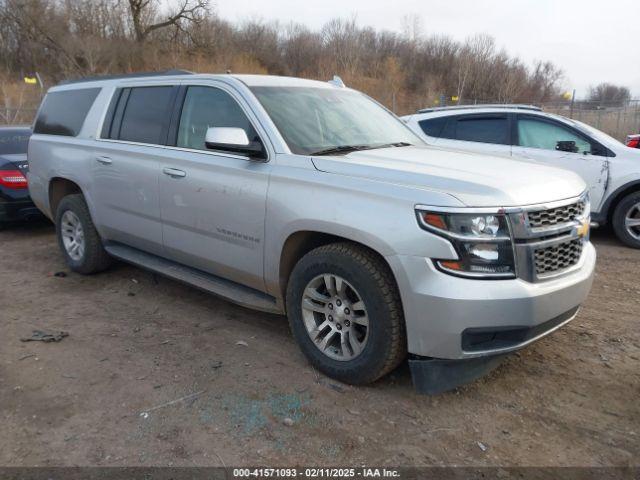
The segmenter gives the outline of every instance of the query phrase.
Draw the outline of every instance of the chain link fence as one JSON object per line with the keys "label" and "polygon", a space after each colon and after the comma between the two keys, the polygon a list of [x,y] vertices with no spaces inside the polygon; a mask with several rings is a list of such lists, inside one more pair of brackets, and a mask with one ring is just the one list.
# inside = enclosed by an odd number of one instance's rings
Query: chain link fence
{"label": "chain link fence", "polygon": [[15,108],[0,108],[0,125],[30,125],[32,122],[37,112],[38,106],[34,106]]}
{"label": "chain link fence", "polygon": [[551,104],[540,104],[544,111],[561,115],[580,121],[601,130],[619,140],[624,141],[627,135],[640,133],[640,99],[634,99],[623,105],[613,106],[608,106],[600,104],[596,102],[578,102],[573,105],[562,105],[550,103]]}
{"label": "chain link fence", "polygon": [[[530,104],[541,107],[543,111],[568,117],[585,123],[605,132],[621,141],[625,141],[627,135],[640,133],[640,99],[634,99],[621,105],[608,105],[597,102],[579,101],[572,104],[568,102],[530,102]],[[31,125],[39,105],[29,105],[18,108],[0,108],[0,125]],[[501,102],[478,101],[471,100],[460,103],[477,105],[484,104],[495,104]]]}

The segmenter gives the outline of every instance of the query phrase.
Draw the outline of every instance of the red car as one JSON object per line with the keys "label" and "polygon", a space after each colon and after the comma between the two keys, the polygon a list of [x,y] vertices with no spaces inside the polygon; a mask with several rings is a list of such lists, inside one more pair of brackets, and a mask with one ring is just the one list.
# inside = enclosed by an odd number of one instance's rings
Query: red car
{"label": "red car", "polygon": [[637,135],[631,135],[627,136],[627,140],[626,144],[628,147],[635,148],[640,148],[640,134],[635,134]]}

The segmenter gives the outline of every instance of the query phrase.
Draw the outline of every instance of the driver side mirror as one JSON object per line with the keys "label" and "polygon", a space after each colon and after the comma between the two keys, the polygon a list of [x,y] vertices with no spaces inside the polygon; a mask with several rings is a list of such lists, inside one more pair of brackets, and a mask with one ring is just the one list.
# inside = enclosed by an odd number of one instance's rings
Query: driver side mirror
{"label": "driver side mirror", "polygon": [[211,127],[207,129],[205,137],[205,145],[208,149],[240,154],[256,159],[266,159],[266,153],[264,147],[260,141],[250,141],[244,129],[232,127]]}
{"label": "driver side mirror", "polygon": [[574,153],[578,153],[578,148],[576,144],[576,142],[571,140],[572,141],[558,141],[555,148],[558,151]]}

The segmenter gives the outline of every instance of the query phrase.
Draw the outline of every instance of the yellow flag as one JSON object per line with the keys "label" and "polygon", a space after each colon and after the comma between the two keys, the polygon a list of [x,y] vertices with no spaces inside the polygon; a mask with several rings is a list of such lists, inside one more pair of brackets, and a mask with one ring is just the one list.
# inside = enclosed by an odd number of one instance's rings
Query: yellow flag
{"label": "yellow flag", "polygon": [[459,97],[457,96],[452,96],[451,99],[453,101],[458,101],[459,99]]}
{"label": "yellow flag", "polygon": [[38,83],[37,78],[33,77],[24,77],[24,82],[28,84],[32,84],[34,85]]}

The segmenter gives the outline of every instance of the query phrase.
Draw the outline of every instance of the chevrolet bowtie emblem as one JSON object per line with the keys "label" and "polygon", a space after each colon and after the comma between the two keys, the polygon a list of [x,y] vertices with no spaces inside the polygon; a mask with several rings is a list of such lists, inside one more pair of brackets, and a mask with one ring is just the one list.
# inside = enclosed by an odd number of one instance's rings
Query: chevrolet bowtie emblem
{"label": "chevrolet bowtie emblem", "polygon": [[590,222],[588,220],[584,220],[577,228],[577,232],[578,236],[582,238],[587,236],[589,233],[590,226]]}

